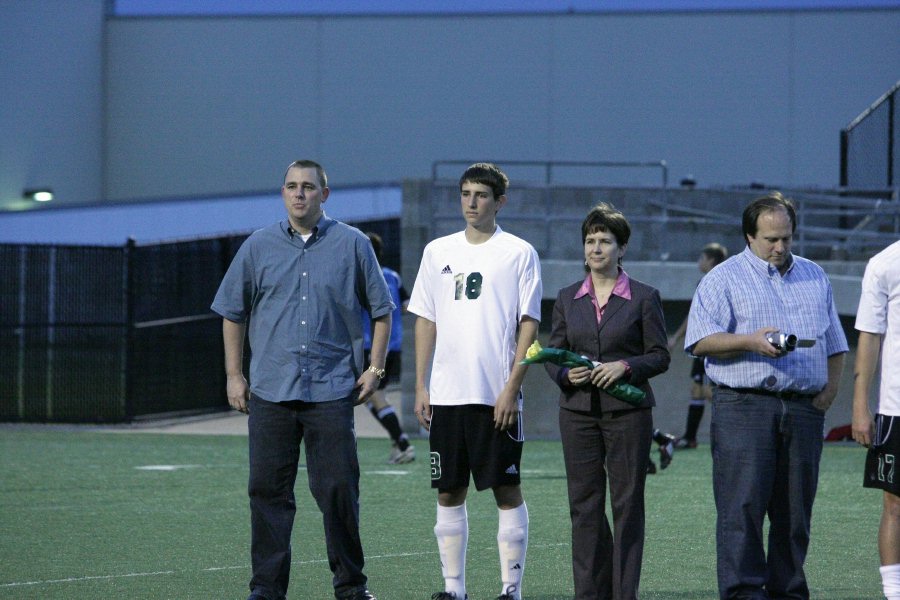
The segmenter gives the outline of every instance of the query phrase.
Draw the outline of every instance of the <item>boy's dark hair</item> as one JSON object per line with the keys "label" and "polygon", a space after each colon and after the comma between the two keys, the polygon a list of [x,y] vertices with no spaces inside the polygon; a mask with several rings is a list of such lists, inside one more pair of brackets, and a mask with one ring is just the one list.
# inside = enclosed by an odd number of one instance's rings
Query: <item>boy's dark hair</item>
{"label": "boy's dark hair", "polygon": [[709,243],[702,248],[701,253],[703,254],[713,262],[713,267],[724,261],[728,256],[727,248],[718,243]]}
{"label": "boy's dark hair", "polygon": [[756,237],[758,219],[763,213],[782,209],[786,210],[791,222],[791,226],[792,234],[796,229],[796,212],[792,200],[785,198],[779,191],[775,191],[767,195],[754,200],[744,209],[742,220],[742,224],[743,234],[746,242],[748,236],[752,237]]}
{"label": "boy's dark hair", "polygon": [[459,181],[460,191],[465,182],[470,182],[485,185],[491,188],[495,200],[501,196],[505,195],[509,184],[509,180],[505,174],[495,165],[491,163],[475,163],[466,169]]}

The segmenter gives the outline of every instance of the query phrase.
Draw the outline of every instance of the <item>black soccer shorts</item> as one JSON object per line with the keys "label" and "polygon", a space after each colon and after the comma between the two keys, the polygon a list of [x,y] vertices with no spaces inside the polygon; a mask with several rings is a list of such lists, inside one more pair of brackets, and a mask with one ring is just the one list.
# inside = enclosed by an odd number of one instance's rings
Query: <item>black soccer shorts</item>
{"label": "black soccer shorts", "polygon": [[522,411],[519,411],[517,423],[510,429],[502,432],[494,427],[493,406],[469,404],[457,406],[433,406],[430,433],[431,487],[440,490],[451,490],[468,487],[470,472],[477,491],[499,486],[520,484],[521,458],[524,439]]}
{"label": "black soccer shorts", "polygon": [[867,453],[863,487],[881,489],[900,497],[900,474],[897,462],[900,457],[900,417],[878,414],[875,418],[875,430],[873,442]]}

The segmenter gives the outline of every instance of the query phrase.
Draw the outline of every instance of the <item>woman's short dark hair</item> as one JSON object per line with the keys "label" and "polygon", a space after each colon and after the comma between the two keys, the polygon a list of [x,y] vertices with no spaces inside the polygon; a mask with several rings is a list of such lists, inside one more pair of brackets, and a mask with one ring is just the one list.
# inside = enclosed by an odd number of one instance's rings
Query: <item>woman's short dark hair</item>
{"label": "woman's short dark hair", "polygon": [[611,233],[616,239],[618,246],[626,246],[630,237],[630,226],[623,213],[610,204],[602,201],[589,211],[582,224],[582,243],[583,245],[588,235],[600,231]]}
{"label": "woman's short dark hair", "polygon": [[772,193],[754,200],[744,209],[742,220],[742,226],[745,242],[748,236],[756,238],[758,218],[764,213],[782,209],[786,211],[790,219],[792,234],[796,229],[796,212],[792,200],[785,198],[779,191],[773,191]]}
{"label": "woman's short dark hair", "polygon": [[[629,224],[623,213],[610,204],[602,202],[595,206],[589,211],[582,224],[582,244],[583,246],[588,235],[598,232],[608,232],[614,236],[619,247],[627,245],[631,233]],[[585,261],[585,272],[590,270]],[[621,256],[617,262],[621,265]]]}

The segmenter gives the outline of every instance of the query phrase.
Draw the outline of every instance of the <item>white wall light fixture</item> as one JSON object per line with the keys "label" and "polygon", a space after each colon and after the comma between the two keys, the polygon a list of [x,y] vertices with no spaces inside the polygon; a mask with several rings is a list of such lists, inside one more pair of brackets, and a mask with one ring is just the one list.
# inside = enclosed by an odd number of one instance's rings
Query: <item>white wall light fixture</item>
{"label": "white wall light fixture", "polygon": [[53,200],[54,196],[52,189],[48,188],[36,188],[32,189],[25,189],[23,192],[23,198],[37,202],[47,202]]}

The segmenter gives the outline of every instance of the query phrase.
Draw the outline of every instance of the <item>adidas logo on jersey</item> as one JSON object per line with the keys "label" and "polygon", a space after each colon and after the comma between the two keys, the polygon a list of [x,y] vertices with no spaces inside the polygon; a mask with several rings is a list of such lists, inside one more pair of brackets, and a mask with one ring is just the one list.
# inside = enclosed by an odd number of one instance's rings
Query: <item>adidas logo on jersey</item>
{"label": "adidas logo on jersey", "polygon": [[449,264],[442,269],[441,274],[452,274],[452,271],[449,265]]}
{"label": "adidas logo on jersey", "polygon": [[508,467],[505,472],[507,474],[517,474],[518,472],[516,466],[513,464]]}

